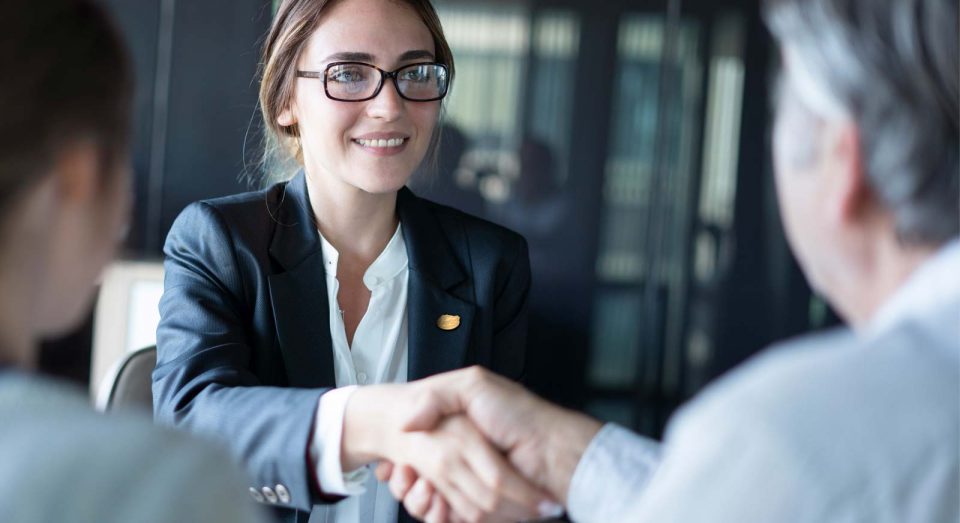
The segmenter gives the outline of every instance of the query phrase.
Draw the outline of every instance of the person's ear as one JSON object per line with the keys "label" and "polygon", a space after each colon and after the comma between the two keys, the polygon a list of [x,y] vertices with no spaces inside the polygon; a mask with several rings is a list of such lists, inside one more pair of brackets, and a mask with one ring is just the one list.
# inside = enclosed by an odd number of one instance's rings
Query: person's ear
{"label": "person's ear", "polygon": [[101,190],[101,153],[99,147],[93,140],[81,139],[74,141],[63,147],[57,155],[52,173],[54,177],[58,197],[63,205],[69,206],[88,203],[96,198]]}
{"label": "person's ear", "polygon": [[292,106],[285,109],[278,114],[276,118],[276,123],[283,127],[289,127],[294,125],[298,123],[298,119]]}
{"label": "person's ear", "polygon": [[872,195],[866,176],[859,130],[853,123],[842,123],[833,126],[827,133],[831,143],[828,147],[826,168],[822,174],[828,178],[826,182],[828,186],[827,203],[832,220],[838,223],[848,223],[857,221],[864,212],[871,199]]}

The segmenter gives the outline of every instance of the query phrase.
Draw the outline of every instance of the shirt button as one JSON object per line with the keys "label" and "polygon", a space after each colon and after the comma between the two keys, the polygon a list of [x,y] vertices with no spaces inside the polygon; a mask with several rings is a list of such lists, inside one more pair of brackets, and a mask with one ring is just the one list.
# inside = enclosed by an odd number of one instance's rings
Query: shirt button
{"label": "shirt button", "polygon": [[363,372],[359,372],[357,375],[357,379],[359,384],[365,384],[367,381],[368,375]]}
{"label": "shirt button", "polygon": [[264,498],[262,494],[255,488],[250,486],[249,491],[249,492],[251,496],[255,501],[259,503],[263,503],[264,502]]}

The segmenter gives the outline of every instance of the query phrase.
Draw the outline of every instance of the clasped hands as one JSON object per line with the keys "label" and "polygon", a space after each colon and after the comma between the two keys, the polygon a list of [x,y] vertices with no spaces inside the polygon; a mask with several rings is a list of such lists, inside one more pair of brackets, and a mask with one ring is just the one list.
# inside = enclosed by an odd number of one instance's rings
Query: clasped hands
{"label": "clasped hands", "polygon": [[477,367],[442,374],[409,384],[381,385],[359,388],[348,401],[341,446],[341,461],[344,471],[378,460],[377,477],[389,482],[390,490],[412,516],[430,522],[526,521],[559,515],[566,500],[569,483],[584,448],[600,428],[600,424],[585,416],[556,407],[530,393],[517,384]]}

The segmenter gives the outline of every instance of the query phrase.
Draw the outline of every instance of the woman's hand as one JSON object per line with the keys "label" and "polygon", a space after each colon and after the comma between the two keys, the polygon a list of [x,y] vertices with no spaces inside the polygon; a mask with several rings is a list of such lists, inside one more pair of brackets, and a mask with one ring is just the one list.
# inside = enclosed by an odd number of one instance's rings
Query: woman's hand
{"label": "woman's hand", "polygon": [[[426,430],[442,422],[446,416],[466,415],[487,440],[504,454],[516,471],[560,502],[566,501],[570,480],[585,449],[601,427],[600,423],[585,416],[556,407],[528,392],[518,385],[477,367],[438,375],[410,384],[425,390],[414,416],[403,426],[408,430]],[[458,521],[457,508],[434,489],[428,478],[420,477],[415,470],[382,461],[377,470],[378,479],[389,482],[392,495],[403,502],[411,516],[429,521]],[[541,517],[556,517],[562,513],[562,507],[546,502],[539,511]]]}
{"label": "woman's hand", "polygon": [[410,432],[403,430],[411,415],[424,401],[420,396],[422,389],[406,385],[383,385],[356,389],[347,404],[341,447],[341,461],[344,470],[350,470],[376,460],[388,460],[398,468],[425,480],[418,489],[424,490],[422,497],[428,500],[438,497],[443,499],[419,513],[422,518],[430,517],[434,521],[446,521],[451,512],[463,521],[518,521],[537,517],[539,508],[549,497],[520,476],[497,450],[489,444],[473,423],[463,416],[447,417],[429,431]]}
{"label": "woman's hand", "polygon": [[430,523],[446,523],[450,521],[456,521],[456,514],[451,512],[445,500],[438,494],[429,482],[418,477],[415,471],[406,466],[397,467],[387,461],[381,461],[376,468],[376,476],[382,482],[387,482],[391,493],[395,498],[401,501],[409,514],[416,519]]}

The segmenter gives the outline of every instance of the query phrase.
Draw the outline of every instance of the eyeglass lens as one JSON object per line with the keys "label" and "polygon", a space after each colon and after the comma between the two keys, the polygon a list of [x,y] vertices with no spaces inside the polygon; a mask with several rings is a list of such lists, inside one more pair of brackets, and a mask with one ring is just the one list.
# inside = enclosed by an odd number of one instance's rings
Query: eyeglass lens
{"label": "eyeglass lens", "polygon": [[[382,76],[380,70],[371,65],[356,63],[334,64],[327,68],[325,80],[328,95],[335,99],[346,100],[364,100],[375,96],[379,88]],[[447,74],[445,68],[437,64],[415,64],[398,70],[395,74],[396,87],[401,95],[409,100],[420,101],[434,100],[445,96],[447,88]]]}

